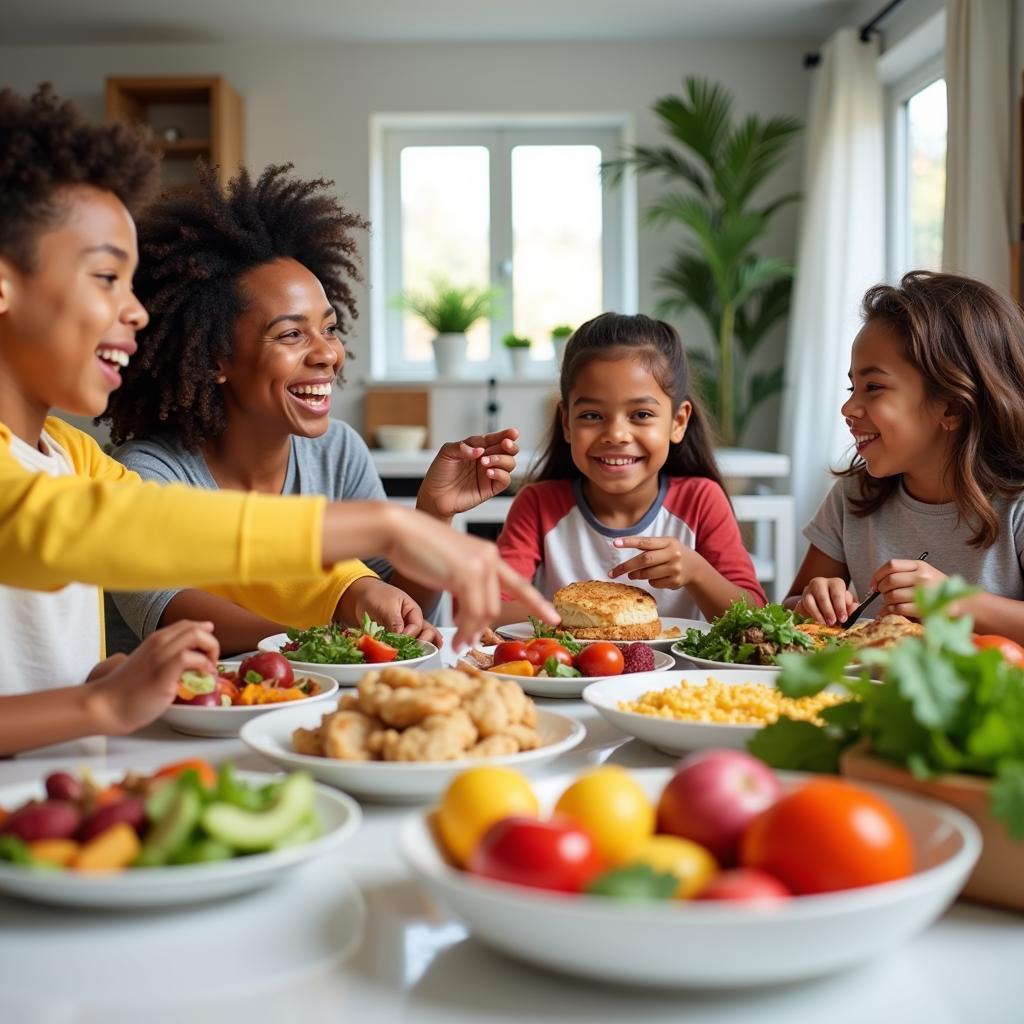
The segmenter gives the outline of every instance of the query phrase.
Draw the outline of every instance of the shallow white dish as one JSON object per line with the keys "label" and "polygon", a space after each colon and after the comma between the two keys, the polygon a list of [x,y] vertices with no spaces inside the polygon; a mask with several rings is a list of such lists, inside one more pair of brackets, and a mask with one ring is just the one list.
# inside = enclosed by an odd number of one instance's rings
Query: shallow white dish
{"label": "shallow white dish", "polygon": [[724,662],[701,658],[685,653],[678,648],[678,642],[671,647],[672,654],[696,668],[722,670],[745,670],[768,673],[776,675],[782,671],[778,665],[746,665],[734,662]]}
{"label": "shallow white dish", "polygon": [[[171,704],[159,718],[177,732],[202,737],[224,737],[237,735],[242,725],[259,715],[285,707],[315,703],[334,696],[339,688],[337,680],[320,672],[294,670],[296,677],[309,677],[321,685],[322,692],[295,702],[248,706],[236,705],[228,707],[195,707],[185,704]],[[241,662],[236,659],[219,663],[232,670],[237,670]]]}
{"label": "shallow white dish", "polygon": [[[533,625],[527,621],[508,624],[495,627],[495,631],[500,635],[509,639],[534,639]],[[664,632],[678,627],[682,636],[688,628],[699,628],[705,631],[710,628],[708,623],[700,620],[666,617],[660,617]],[[668,648],[680,639],[679,635],[639,641],[625,641],[629,642],[641,642],[656,648]],[[609,642],[624,642],[613,638],[607,638]],[[588,638],[586,642],[602,638]],[[570,635],[572,630],[566,630]]]}
{"label": "shallow white dish", "polygon": [[[552,698],[579,698],[587,685],[604,678],[629,678],[629,676],[598,677],[531,677],[502,673],[498,666],[486,671],[502,679],[516,682],[528,695]],[[664,672],[675,667],[675,659],[670,655],[656,649],[652,651],[655,664],[654,672]],[[479,648],[492,656],[496,646]]]}
{"label": "shallow white dish", "polygon": [[[401,828],[398,842],[404,858],[431,895],[464,921],[479,942],[514,958],[573,975],[637,985],[713,988],[773,984],[824,975],[881,954],[930,925],[955,898],[979,854],[981,837],[971,821],[951,807],[869,785],[884,796],[905,821],[914,841],[919,871],[908,879],[854,890],[798,898],[764,909],[729,903],[675,902],[629,905],[612,899],[558,894],[476,878],[449,866],[433,839],[429,812],[410,815]],[[641,769],[631,773],[655,801],[672,769]],[[549,809],[572,779],[567,776],[534,783],[542,806]],[[792,787],[810,776],[780,772],[785,787]]]}
{"label": "shallow white dish", "polygon": [[[418,668],[425,667],[430,658],[437,658],[439,651],[435,645],[427,641],[417,640],[426,653],[417,658],[380,664],[333,664],[311,663],[290,660],[295,673],[305,675],[320,673],[330,676],[343,686],[355,686],[366,672],[391,666],[395,667]],[[258,650],[279,652],[282,646],[289,642],[285,632],[262,639],[258,645]],[[441,667],[439,658],[436,666]]]}
{"label": "shallow white dish", "polygon": [[536,750],[490,758],[432,762],[349,761],[298,754],[292,749],[292,734],[297,727],[312,728],[318,726],[325,709],[322,705],[318,707],[288,709],[251,721],[240,733],[243,742],[254,751],[291,770],[306,770],[322,782],[368,798],[391,801],[422,801],[439,797],[453,777],[468,768],[481,764],[504,765],[527,771],[540,767],[579,744],[585,735],[585,727],[573,717],[538,708],[537,729],[545,744]]}
{"label": "shallow white dish", "polygon": [[733,667],[729,669],[710,671],[704,669],[680,670],[669,673],[642,673],[608,678],[594,683],[584,689],[582,698],[615,727],[671,755],[709,748],[745,749],[748,742],[762,726],[675,720],[621,710],[618,702],[636,700],[646,692],[674,687],[683,682],[693,685],[704,685],[709,677],[728,685],[755,683],[774,688],[778,677],[778,670]]}
{"label": "shallow white dish", "polygon": [[[305,844],[214,863],[127,870],[112,874],[90,874],[67,871],[37,871],[0,861],[0,891],[35,901],[66,906],[82,906],[115,909],[173,905],[217,899],[256,889],[287,879],[292,868],[334,851],[355,834],[361,820],[361,809],[349,796],[326,787],[316,786],[316,808],[323,835]],[[10,810],[31,798],[44,797],[44,781],[0,787],[0,805]],[[256,784],[268,782],[275,776],[267,773],[238,772],[239,778]],[[97,782],[107,785],[124,777],[124,772],[94,772]]]}

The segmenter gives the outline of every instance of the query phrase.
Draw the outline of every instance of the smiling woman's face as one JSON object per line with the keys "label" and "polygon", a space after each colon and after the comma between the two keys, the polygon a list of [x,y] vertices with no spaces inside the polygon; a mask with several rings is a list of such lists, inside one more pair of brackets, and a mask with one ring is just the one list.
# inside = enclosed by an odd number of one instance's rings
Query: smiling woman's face
{"label": "smiling woman's face", "polygon": [[263,428],[278,425],[282,433],[311,437],[323,435],[329,424],[332,384],[344,365],[345,352],[337,331],[338,319],[318,278],[299,262],[289,258],[273,261],[246,272],[239,281],[247,306],[234,325],[232,358],[221,367],[229,424],[239,418],[260,423]]}

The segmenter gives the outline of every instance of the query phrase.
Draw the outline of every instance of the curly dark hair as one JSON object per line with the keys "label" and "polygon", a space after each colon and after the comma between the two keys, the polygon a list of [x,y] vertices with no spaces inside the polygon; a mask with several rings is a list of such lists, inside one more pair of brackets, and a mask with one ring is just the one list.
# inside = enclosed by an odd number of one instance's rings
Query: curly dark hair
{"label": "curly dark hair", "polygon": [[291,175],[293,164],[267,166],[255,182],[244,168],[222,189],[209,165],[199,164],[199,187],[189,194],[164,196],[150,207],[139,221],[140,266],[135,279],[135,293],[151,315],[148,326],[138,337],[139,351],[122,373],[123,383],[98,421],[109,420],[114,443],[161,433],[175,437],[192,452],[222,432],[226,424],[225,403],[216,382],[217,364],[231,357],[233,326],[248,302],[239,279],[249,270],[278,259],[292,258],[318,277],[339,317],[339,334],[348,333],[345,312],[352,321],[359,315],[349,281],[361,281],[354,229],[367,229],[368,221],[345,210],[330,192],[333,182],[320,179],[304,180]]}
{"label": "curly dark hair", "polygon": [[35,270],[35,244],[40,234],[60,223],[65,211],[58,190],[69,186],[89,185],[115,194],[133,214],[154,194],[158,184],[159,158],[147,145],[148,133],[144,128],[123,122],[90,124],[71,101],[61,101],[49,83],[43,83],[31,97],[23,97],[8,89],[0,90],[0,252],[27,274]]}

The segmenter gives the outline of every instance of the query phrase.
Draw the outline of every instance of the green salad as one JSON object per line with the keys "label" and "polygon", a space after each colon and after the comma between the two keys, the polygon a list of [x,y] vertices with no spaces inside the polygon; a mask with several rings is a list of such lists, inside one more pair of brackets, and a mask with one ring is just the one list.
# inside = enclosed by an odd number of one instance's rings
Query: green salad
{"label": "green salad", "polygon": [[776,655],[784,651],[811,651],[816,646],[811,637],[797,629],[799,621],[792,611],[778,604],[768,604],[761,608],[753,608],[741,599],[736,601],[720,617],[716,618],[707,632],[691,627],[672,649],[675,653],[721,662],[758,665],[774,665]]}
{"label": "green salad", "polygon": [[423,656],[427,651],[417,640],[405,634],[387,631],[364,614],[361,627],[346,627],[338,623],[310,627],[302,630],[290,628],[286,631],[290,642],[281,647],[281,653],[291,661],[337,665],[375,663],[410,660]]}

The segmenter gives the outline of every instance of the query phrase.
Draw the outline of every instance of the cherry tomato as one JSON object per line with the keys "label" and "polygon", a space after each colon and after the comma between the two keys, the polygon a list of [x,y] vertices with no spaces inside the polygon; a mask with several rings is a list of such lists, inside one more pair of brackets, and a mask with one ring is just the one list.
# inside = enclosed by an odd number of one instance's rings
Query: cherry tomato
{"label": "cherry tomato", "polygon": [[596,642],[585,646],[576,659],[576,666],[584,676],[590,677],[618,675],[622,673],[624,665],[623,654],[615,644],[607,642]]}
{"label": "cherry tomato", "polygon": [[554,657],[562,664],[573,667],[573,656],[567,649],[552,638],[538,638],[528,643],[526,654],[527,658],[536,669],[540,669],[549,657]]}
{"label": "cherry tomato", "polygon": [[398,650],[368,635],[364,634],[357,639],[356,645],[364,655],[367,663],[373,664],[389,662],[395,660]]}
{"label": "cherry tomato", "polygon": [[488,830],[470,857],[469,871],[499,881],[539,888],[578,893],[603,871],[603,864],[588,834],[570,822],[557,820],[543,821],[520,817],[509,817],[499,821]]}
{"label": "cherry tomato", "polygon": [[979,649],[995,648],[1000,652],[1005,660],[1012,665],[1019,667],[1024,666],[1024,647],[1005,637],[997,635],[980,635],[974,634],[973,639],[975,647]]}
{"label": "cherry tomato", "polygon": [[781,797],[750,824],[741,843],[741,862],[744,867],[761,869],[778,878],[795,894],[811,894],[870,885],[906,877],[913,872],[914,852],[909,832],[897,813],[881,798],[851,783],[819,778]]}
{"label": "cherry tomato", "polygon": [[497,645],[494,652],[494,665],[504,664],[508,662],[528,660],[527,649],[527,644],[522,641],[505,641]]}
{"label": "cherry tomato", "polygon": [[238,667],[238,678],[243,681],[250,681],[246,679],[248,673],[252,672],[260,676],[262,680],[270,685],[286,688],[291,687],[294,683],[294,675],[292,666],[288,659],[279,653],[266,651],[253,655],[244,659]]}

